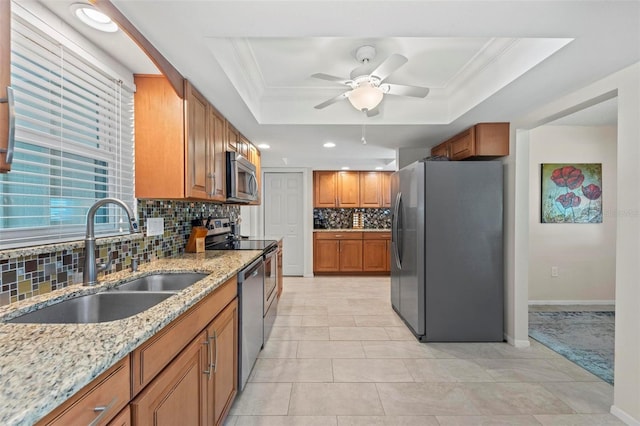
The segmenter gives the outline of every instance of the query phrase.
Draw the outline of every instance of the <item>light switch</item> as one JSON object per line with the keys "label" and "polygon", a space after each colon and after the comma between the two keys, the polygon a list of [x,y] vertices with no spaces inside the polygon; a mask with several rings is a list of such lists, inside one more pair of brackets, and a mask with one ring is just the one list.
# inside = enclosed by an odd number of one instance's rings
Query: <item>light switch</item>
{"label": "light switch", "polygon": [[164,231],[164,218],[147,218],[147,236],[163,235]]}

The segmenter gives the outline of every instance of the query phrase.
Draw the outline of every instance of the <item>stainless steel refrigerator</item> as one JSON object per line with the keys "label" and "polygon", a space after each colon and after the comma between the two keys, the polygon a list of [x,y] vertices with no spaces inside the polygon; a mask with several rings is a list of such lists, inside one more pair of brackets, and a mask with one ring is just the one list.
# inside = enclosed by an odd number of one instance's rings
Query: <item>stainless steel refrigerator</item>
{"label": "stainless steel refrigerator", "polygon": [[470,162],[452,161],[420,161],[405,167],[391,175],[392,206],[391,297],[392,306],[419,340],[424,342],[449,341],[487,342],[503,340],[503,182],[502,163],[497,161]]}

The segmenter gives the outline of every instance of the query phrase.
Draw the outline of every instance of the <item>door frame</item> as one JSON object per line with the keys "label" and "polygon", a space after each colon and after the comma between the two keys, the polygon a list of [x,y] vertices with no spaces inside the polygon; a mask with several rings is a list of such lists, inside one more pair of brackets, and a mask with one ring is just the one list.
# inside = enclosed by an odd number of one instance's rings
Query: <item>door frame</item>
{"label": "door frame", "polygon": [[[312,189],[313,181],[313,176],[312,169],[308,168],[288,168],[266,167],[261,170],[262,182],[265,182],[265,174],[270,173],[302,173],[303,185],[302,192],[303,202],[302,217],[303,231],[303,277],[313,277],[313,228],[312,224],[313,212],[313,193]],[[265,235],[264,222],[264,205],[266,201],[264,194],[265,189],[263,185],[262,192],[262,202],[258,211],[258,235]]]}

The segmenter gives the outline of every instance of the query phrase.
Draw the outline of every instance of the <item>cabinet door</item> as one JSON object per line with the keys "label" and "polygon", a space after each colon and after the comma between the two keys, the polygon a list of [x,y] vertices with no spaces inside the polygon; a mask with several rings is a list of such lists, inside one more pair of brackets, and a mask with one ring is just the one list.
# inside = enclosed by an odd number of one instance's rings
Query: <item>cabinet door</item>
{"label": "cabinet door", "polygon": [[209,170],[208,174],[210,181],[210,199],[217,201],[226,201],[226,165],[225,150],[226,124],[225,120],[213,107],[209,106],[209,125],[208,144],[210,153],[209,158]]}
{"label": "cabinet door", "polygon": [[350,171],[337,171],[338,207],[359,207],[359,173]]}
{"label": "cabinet door", "polygon": [[434,156],[444,156],[449,158],[450,157],[449,148],[449,142],[447,141],[436,146],[431,149],[431,155]]}
{"label": "cabinet door", "polygon": [[208,145],[207,124],[208,118],[208,101],[198,92],[191,85],[187,84],[186,91],[186,105],[187,117],[186,138],[187,142],[185,162],[186,177],[185,190],[187,197],[205,199],[209,197],[208,191],[209,187],[208,179],[210,147]]}
{"label": "cabinet door", "polygon": [[319,208],[332,208],[337,206],[337,194],[336,190],[337,186],[337,176],[335,171],[316,171],[314,174],[314,207]]}
{"label": "cabinet door", "polygon": [[387,257],[387,241],[383,239],[368,239],[363,241],[363,270],[367,272],[382,272],[386,271],[388,262]]}
{"label": "cabinet door", "polygon": [[207,333],[211,343],[211,351],[209,355],[211,364],[212,378],[208,383],[207,425],[221,425],[237,393],[238,357],[238,309],[237,298],[218,315],[207,329]]}
{"label": "cabinet door", "polygon": [[340,271],[340,240],[321,240],[315,240],[314,245],[314,271],[321,272],[336,272]]}
{"label": "cabinet door", "polygon": [[390,180],[392,172],[383,172],[382,175],[381,191],[382,193],[382,208],[391,208],[391,184]]}
{"label": "cabinet door", "polygon": [[[11,13],[11,0],[0,1],[0,98],[7,98],[6,90],[10,83],[10,61]],[[8,117],[9,111],[8,103],[0,103],[0,149],[8,149],[8,133],[9,121]],[[6,153],[0,153],[0,173],[9,172],[12,166],[6,162]]]}
{"label": "cabinet door", "polygon": [[363,240],[343,240],[338,243],[340,243],[340,271],[342,272],[363,271]]}
{"label": "cabinet door", "polygon": [[131,419],[131,411],[129,406],[127,406],[115,417],[108,423],[108,426],[132,426]]}
{"label": "cabinet door", "polygon": [[238,152],[238,145],[240,137],[239,132],[232,126],[227,122],[227,146],[226,150],[231,151]]}
{"label": "cabinet door", "polygon": [[473,127],[457,135],[449,141],[450,153],[452,160],[461,160],[476,155],[475,150],[475,134]]}
{"label": "cabinet door", "polygon": [[376,172],[359,172],[359,207],[366,208],[378,208],[382,206],[382,180],[383,174]]}
{"label": "cabinet door", "polygon": [[208,351],[205,344],[207,340],[204,332],[198,335],[131,403],[132,415],[132,423],[138,425],[170,426],[179,425],[206,425],[206,385],[207,375],[205,371],[208,367]]}

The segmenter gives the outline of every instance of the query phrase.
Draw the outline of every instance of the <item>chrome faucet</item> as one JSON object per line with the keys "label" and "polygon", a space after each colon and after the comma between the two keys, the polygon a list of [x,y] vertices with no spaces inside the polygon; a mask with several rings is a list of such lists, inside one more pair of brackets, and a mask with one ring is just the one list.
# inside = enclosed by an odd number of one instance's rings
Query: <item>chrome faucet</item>
{"label": "chrome faucet", "polygon": [[83,278],[83,286],[94,286],[97,282],[97,274],[109,268],[111,263],[111,259],[107,264],[97,266],[96,262],[95,253],[96,244],[94,233],[94,225],[95,215],[98,209],[106,204],[110,203],[118,205],[124,209],[127,214],[129,222],[130,233],[139,233],[139,228],[134,214],[131,210],[123,201],[115,198],[104,198],[93,204],[88,211],[86,220],[87,224],[85,242],[85,252]]}

